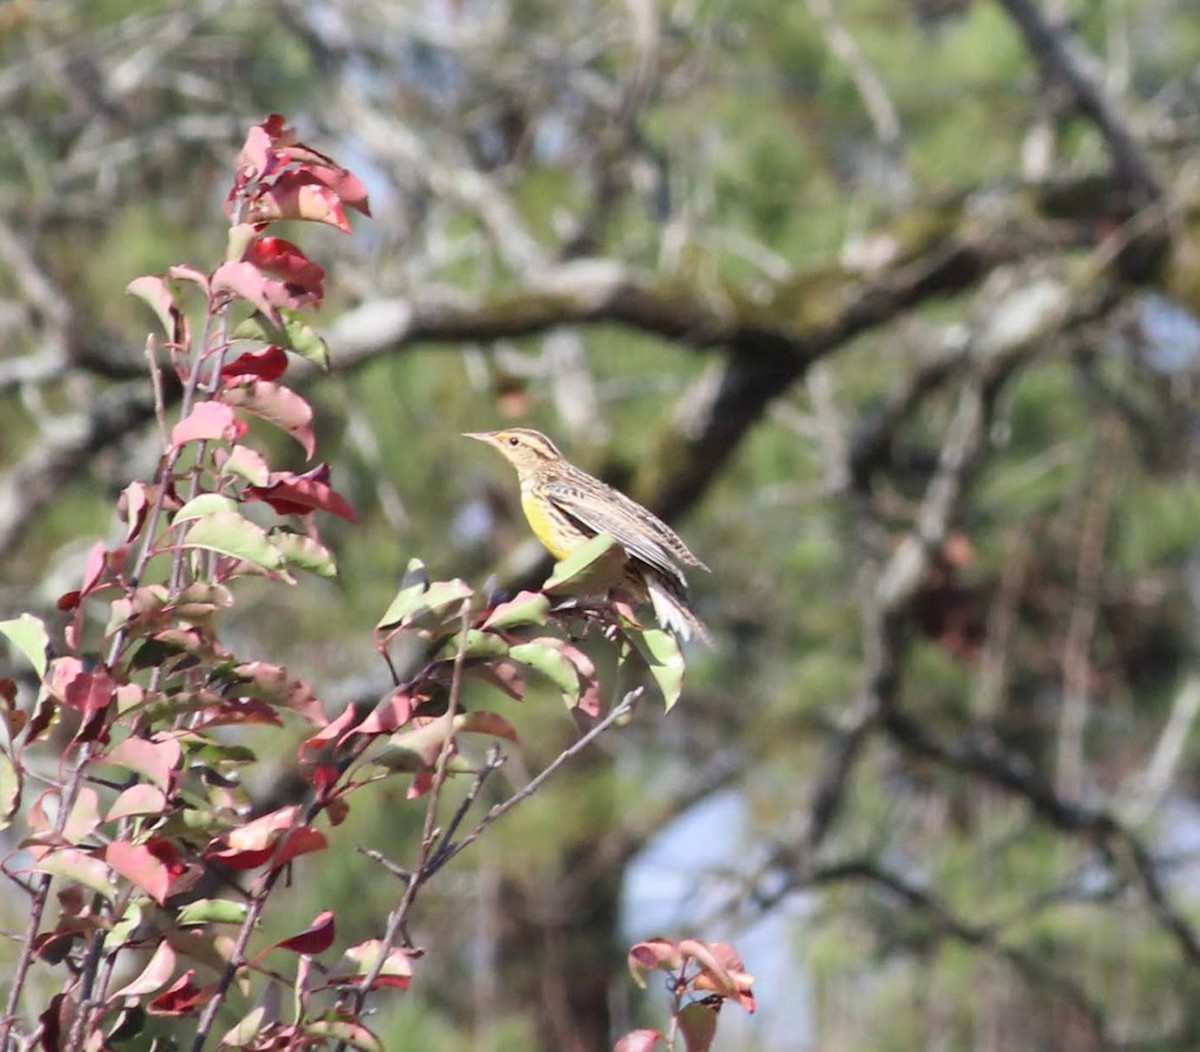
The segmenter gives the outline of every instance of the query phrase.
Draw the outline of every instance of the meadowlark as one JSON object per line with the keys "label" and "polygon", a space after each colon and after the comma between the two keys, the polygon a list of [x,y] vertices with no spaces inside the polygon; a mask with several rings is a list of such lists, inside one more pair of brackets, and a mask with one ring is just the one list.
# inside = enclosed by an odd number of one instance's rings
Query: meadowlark
{"label": "meadowlark", "polygon": [[676,533],[655,515],[619,491],[570,464],[547,436],[525,427],[464,435],[497,448],[516,470],[520,484],[522,510],[539,542],[557,559],[563,559],[598,534],[607,534],[625,551],[627,561],[621,589],[635,602],[649,601],[660,624],[686,642],[694,636],[710,644],[709,632],[689,606],[686,579],[681,565],[708,569],[687,547]]}

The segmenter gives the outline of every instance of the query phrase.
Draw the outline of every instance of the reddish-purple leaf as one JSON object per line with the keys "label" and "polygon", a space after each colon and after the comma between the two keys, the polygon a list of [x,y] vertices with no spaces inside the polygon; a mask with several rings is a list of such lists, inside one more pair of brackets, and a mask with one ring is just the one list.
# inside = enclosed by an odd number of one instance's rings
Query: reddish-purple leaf
{"label": "reddish-purple leaf", "polygon": [[156,786],[146,783],[137,783],[123,791],[113,803],[106,816],[105,821],[109,822],[136,815],[159,814],[166,812],[167,802],[166,797],[162,790]]}
{"label": "reddish-purple leaf", "polygon": [[424,697],[414,695],[406,688],[400,686],[378,704],[374,710],[354,729],[354,733],[369,734],[390,733],[408,723],[417,707],[424,701]]}
{"label": "reddish-purple leaf", "polygon": [[618,1040],[614,1046],[613,1052],[652,1052],[664,1038],[657,1030],[644,1029],[629,1032]]}
{"label": "reddish-purple leaf", "polygon": [[249,486],[246,490],[247,495],[267,503],[279,514],[306,514],[315,510],[327,511],[351,522],[357,521],[354,511],[345,499],[328,484],[330,470],[328,464],[320,464],[300,476],[290,472],[272,472],[266,486]]}
{"label": "reddish-purple leaf", "polygon": [[151,895],[160,905],[164,903],[169,893],[171,882],[171,872],[167,865],[154,854],[147,845],[133,843],[126,840],[116,840],[108,845],[105,852],[105,860],[111,868]]}
{"label": "reddish-purple leaf", "polygon": [[411,983],[412,968],[410,954],[405,950],[393,947],[389,948],[380,939],[372,939],[347,949],[342,959],[352,967],[340,965],[329,979],[330,986],[343,986],[356,982],[372,972],[382,956],[383,962],[379,975],[372,985],[372,989],[388,987],[406,990]]}
{"label": "reddish-purple leaf", "polygon": [[86,595],[94,589],[99,582],[106,564],[107,550],[103,542],[97,542],[90,549],[85,561],[83,577],[81,588],[81,594]]}
{"label": "reddish-purple leaf", "polygon": [[304,854],[325,850],[328,846],[326,838],[321,832],[309,826],[303,826],[285,834],[285,838],[272,862],[272,868],[279,868]]}
{"label": "reddish-purple leaf", "polygon": [[629,949],[627,962],[632,978],[642,988],[646,987],[645,972],[658,968],[671,971],[677,970],[683,964],[683,957],[675,943],[666,939],[656,937],[636,944]]}
{"label": "reddish-purple leaf", "polygon": [[67,656],[53,660],[49,670],[49,684],[52,693],[70,707],[85,713],[92,713],[104,708],[113,697],[116,684],[104,668],[98,668],[93,672],[85,671],[82,662],[78,658]]}
{"label": "reddish-purple leaf", "polygon": [[343,733],[356,726],[359,714],[353,705],[347,705],[335,720],[329,722],[319,731],[301,743],[299,751],[302,758],[306,752],[323,749],[332,742],[342,737]]}
{"label": "reddish-purple leaf", "polygon": [[238,261],[229,261],[220,265],[214,273],[212,279],[212,288],[214,292],[229,292],[247,301],[276,324],[281,324],[282,320],[277,309],[270,286],[276,284],[257,267],[250,263]]}
{"label": "reddish-purple leaf", "polygon": [[312,427],[313,413],[311,406],[301,397],[288,389],[267,381],[254,381],[248,383],[224,388],[220,393],[221,400],[229,406],[242,409],[271,423],[288,433],[300,443],[310,458],[315,449],[315,434]]}
{"label": "reddish-purple leaf", "polygon": [[226,383],[235,383],[251,379],[270,381],[276,380],[284,374],[288,366],[287,356],[283,348],[272,345],[260,350],[246,352],[224,365],[221,370],[221,376]]}
{"label": "reddish-purple leaf", "polygon": [[[111,881],[111,871],[101,860],[89,852],[73,847],[63,847],[44,852],[32,868],[36,871],[62,877],[82,885],[110,899],[115,895]],[[45,849],[39,849],[26,843],[26,847],[36,856]]]}
{"label": "reddish-purple leaf", "polygon": [[63,829],[63,838],[69,843],[78,844],[92,833],[100,823],[99,804],[99,797],[96,791],[89,787],[81,787]]}
{"label": "reddish-purple leaf", "polygon": [[692,982],[694,989],[711,991],[723,997],[737,1002],[751,1014],[756,1010],[756,1002],[751,989],[755,978],[745,971],[742,960],[734,947],[726,942],[709,943],[701,940],[685,939],[678,944],[679,952],[697,961],[702,969]]}
{"label": "reddish-purple leaf", "polygon": [[268,847],[246,850],[227,847],[221,848],[210,848],[205,850],[204,857],[210,859],[215,859],[228,868],[241,871],[255,869],[263,865],[272,857],[274,850],[273,845]]}
{"label": "reddish-purple leaf", "polygon": [[59,1052],[63,1047],[63,1036],[69,1034],[76,1015],[78,1006],[76,1001],[64,993],[58,993],[51,998],[46,1009],[37,1017],[42,1028],[40,1041],[43,1052]]}
{"label": "reddish-purple leaf", "polygon": [[247,694],[260,698],[270,704],[293,712],[317,726],[324,727],[327,722],[323,704],[307,683],[293,675],[282,666],[266,662],[248,662],[237,666],[234,673],[240,681],[237,687],[238,694]]}
{"label": "reddish-purple leaf", "polygon": [[514,743],[518,743],[518,737],[514,728],[505,718],[494,712],[481,710],[462,713],[455,717],[454,726],[457,731],[485,734],[504,739]]}
{"label": "reddish-purple leaf", "polygon": [[411,801],[422,797],[432,789],[434,777],[434,772],[428,769],[419,772],[415,775],[406,793],[406,799]]}
{"label": "reddish-purple leaf", "polygon": [[174,970],[176,962],[176,952],[165,942],[160,942],[151,958],[141,973],[134,979],[111,995],[110,1000],[125,997],[138,997],[157,991],[168,982]]}
{"label": "reddish-purple leaf", "polygon": [[237,475],[254,485],[264,485],[268,482],[270,475],[268,464],[261,454],[247,446],[236,445],[223,457],[216,462],[223,473]]}
{"label": "reddish-purple leaf", "polygon": [[131,736],[110,749],[103,757],[103,762],[118,765],[147,778],[165,792],[170,789],[172,774],[179,764],[181,757],[181,748],[177,740],[168,737],[147,739]]}
{"label": "reddish-purple leaf", "polygon": [[317,1039],[319,1047],[348,1045],[360,1052],[386,1052],[386,1047],[378,1036],[355,1018],[345,1013],[330,1012],[319,1018],[289,1029],[288,1040],[295,1034]]}
{"label": "reddish-purple leaf", "polygon": [[[216,401],[202,401],[194,407],[188,416],[176,423],[171,432],[171,447],[176,448],[189,442],[210,440],[226,442],[233,442],[240,436],[239,423],[231,407]],[[244,431],[243,424],[240,431]]]}
{"label": "reddish-purple leaf", "polygon": [[148,1003],[145,1008],[147,1013],[152,1015],[180,1017],[189,1014],[209,1001],[217,989],[215,984],[200,988],[191,983],[196,970],[188,969],[175,983]]}
{"label": "reddish-purple leaf", "polygon": [[297,245],[281,237],[263,236],[251,242],[243,259],[288,284],[314,294],[319,298],[323,297],[324,269],[308,258]]}
{"label": "reddish-purple leaf", "polygon": [[257,223],[288,219],[319,222],[349,233],[351,229],[337,192],[307,171],[301,169],[283,173],[249,208],[245,217],[247,221]]}
{"label": "reddish-purple leaf", "polygon": [[198,286],[207,296],[210,289],[209,279],[207,275],[192,267],[185,265],[173,265],[168,270],[168,276],[173,279],[187,281]]}
{"label": "reddish-purple leaf", "polygon": [[122,492],[118,501],[118,509],[126,524],[125,544],[131,543],[139,534],[144,523],[149,504],[150,494],[146,484],[138,480],[129,484]]}
{"label": "reddish-purple leaf", "polygon": [[319,914],[305,930],[276,944],[273,948],[290,950],[299,954],[320,954],[331,946],[335,937],[334,912],[326,910]]}

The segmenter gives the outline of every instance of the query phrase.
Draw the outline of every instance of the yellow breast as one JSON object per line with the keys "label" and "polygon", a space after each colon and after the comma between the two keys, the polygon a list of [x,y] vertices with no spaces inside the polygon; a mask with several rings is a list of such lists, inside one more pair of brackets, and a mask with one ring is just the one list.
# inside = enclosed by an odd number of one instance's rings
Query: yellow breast
{"label": "yellow breast", "polygon": [[556,559],[563,559],[569,555],[588,539],[583,534],[559,513],[545,499],[523,490],[521,497],[522,508],[532,530],[539,541]]}

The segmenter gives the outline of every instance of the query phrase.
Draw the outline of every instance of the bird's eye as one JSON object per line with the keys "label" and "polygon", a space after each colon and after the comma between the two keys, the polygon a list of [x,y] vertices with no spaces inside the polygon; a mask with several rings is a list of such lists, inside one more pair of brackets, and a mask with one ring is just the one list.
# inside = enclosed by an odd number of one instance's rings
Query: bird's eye
{"label": "bird's eye", "polygon": [[519,439],[515,436],[511,436],[507,440],[507,442],[511,447],[515,447],[519,445]]}

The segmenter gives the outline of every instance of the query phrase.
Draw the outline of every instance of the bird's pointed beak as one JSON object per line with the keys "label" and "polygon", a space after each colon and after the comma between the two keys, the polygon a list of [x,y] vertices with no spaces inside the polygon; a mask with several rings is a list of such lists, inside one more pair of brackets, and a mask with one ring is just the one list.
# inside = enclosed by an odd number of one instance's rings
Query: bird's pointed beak
{"label": "bird's pointed beak", "polygon": [[461,437],[465,437],[489,444],[495,444],[494,436],[488,432],[469,432],[465,433],[461,433]]}

